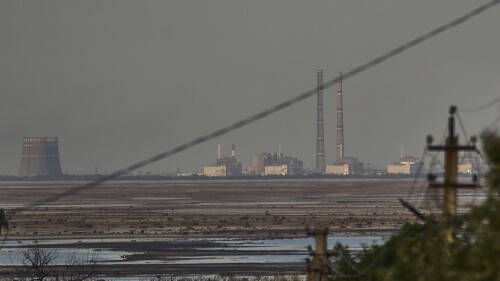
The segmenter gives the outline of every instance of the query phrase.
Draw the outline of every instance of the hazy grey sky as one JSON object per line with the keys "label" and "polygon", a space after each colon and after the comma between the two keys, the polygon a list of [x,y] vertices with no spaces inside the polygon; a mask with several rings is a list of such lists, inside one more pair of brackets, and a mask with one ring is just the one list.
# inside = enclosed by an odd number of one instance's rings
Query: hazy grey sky
{"label": "hazy grey sky", "polygon": [[[63,173],[93,173],[96,166],[101,172],[109,172],[166,150],[315,87],[317,69],[324,69],[325,81],[334,77],[338,71],[347,71],[389,50],[469,11],[487,1],[456,0],[300,1],[286,0],[134,1],[0,0],[0,174],[18,174],[22,136],[58,136]],[[448,106],[473,107],[494,99],[500,95],[500,5],[470,21],[345,82],[344,93],[346,154],[381,167],[399,159],[400,144],[404,145],[408,153],[419,157],[425,144],[425,136],[430,133],[439,138],[445,126]],[[216,159],[218,143],[222,144],[223,154],[229,155],[231,143],[237,146],[237,157],[245,166],[250,165],[251,152],[273,152],[281,143],[284,153],[301,159],[311,168],[315,159],[316,99],[311,98],[269,118],[147,167],[143,171],[170,172],[176,169],[197,171]],[[335,92],[333,88],[325,91],[325,146],[327,163],[335,159]],[[488,110],[462,115],[469,133],[479,132],[500,114],[497,106]]]}

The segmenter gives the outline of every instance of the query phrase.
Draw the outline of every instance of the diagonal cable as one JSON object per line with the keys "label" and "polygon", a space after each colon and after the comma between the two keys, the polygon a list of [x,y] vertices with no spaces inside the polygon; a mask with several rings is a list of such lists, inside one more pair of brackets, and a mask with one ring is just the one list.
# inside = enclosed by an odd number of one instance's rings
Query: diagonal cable
{"label": "diagonal cable", "polygon": [[475,112],[484,110],[490,107],[499,103],[500,101],[500,96],[487,103],[480,106],[474,107],[475,108],[470,108],[460,109],[460,111],[465,112]]}
{"label": "diagonal cable", "polygon": [[[270,108],[218,130],[195,139],[164,152],[116,171],[92,182],[69,190],[67,192],[33,202],[30,206],[37,206],[56,201],[63,197],[73,194],[84,188],[94,187],[127,173],[163,159],[179,153],[197,145],[221,136],[271,115],[316,94],[316,87]],[[446,31],[461,24],[500,3],[500,0],[493,0],[452,21],[437,28],[406,43],[374,59],[343,74],[343,80],[348,79],[377,65]],[[328,81],[323,84],[323,89],[331,87],[338,83],[339,78],[337,77]]]}
{"label": "diagonal cable", "polygon": [[[84,189],[97,186],[105,182],[109,181],[129,172],[174,155],[200,144],[226,134],[230,132],[262,119],[302,101],[316,93],[316,87],[265,110],[227,126],[213,132],[194,139],[188,142],[144,160],[140,161],[87,184],[71,188],[61,194],[57,194],[44,199],[36,200],[26,207],[33,207],[57,201],[70,195],[75,194]],[[450,29],[460,25],[500,3],[500,0],[493,0],[489,2],[456,19],[426,33],[404,44],[399,46],[376,58],[351,70],[344,73],[343,78],[345,80],[374,67],[391,58],[432,38],[437,36]],[[323,84],[323,90],[331,87],[338,82],[338,77],[328,81]]]}

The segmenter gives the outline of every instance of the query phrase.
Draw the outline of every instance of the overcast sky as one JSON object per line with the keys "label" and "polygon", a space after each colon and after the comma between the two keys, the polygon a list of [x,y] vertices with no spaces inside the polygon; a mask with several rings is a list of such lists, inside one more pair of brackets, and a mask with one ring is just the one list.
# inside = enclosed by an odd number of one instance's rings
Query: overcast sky
{"label": "overcast sky", "polygon": [[[454,0],[431,1],[371,0],[298,1],[288,0],[112,1],[0,0],[0,174],[18,174],[23,136],[58,136],[63,173],[79,173],[110,172],[178,145],[231,123],[315,87],[317,69],[323,69],[325,81],[335,77],[338,71],[347,71],[473,9],[488,1]],[[488,103],[500,95],[500,5],[462,25],[344,82],[344,97],[346,154],[381,168],[399,159],[401,143],[409,155],[421,156],[427,133],[440,138],[446,125],[448,106],[455,103],[461,109]],[[215,161],[219,142],[224,155],[229,155],[231,144],[236,144],[238,160],[245,166],[251,165],[251,152],[277,152],[279,143],[286,155],[297,157],[313,169],[315,159],[316,101],[314,97],[261,121],[144,168],[142,172],[202,171],[202,166]],[[335,88],[325,90],[325,146],[327,163],[335,160]],[[469,134],[481,132],[500,114],[499,108],[495,106],[487,110],[461,114]]]}

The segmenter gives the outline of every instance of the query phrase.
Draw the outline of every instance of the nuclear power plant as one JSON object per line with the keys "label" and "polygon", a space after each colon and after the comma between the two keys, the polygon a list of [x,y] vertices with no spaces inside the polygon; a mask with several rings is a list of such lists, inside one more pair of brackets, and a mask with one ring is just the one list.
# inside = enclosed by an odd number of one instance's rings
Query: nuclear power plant
{"label": "nuclear power plant", "polygon": [[[342,72],[339,72],[336,81],[337,86],[336,103],[336,140],[335,144],[336,158],[331,165],[326,166],[324,121],[323,78],[323,70],[316,70],[317,85],[316,89],[317,103],[316,159],[314,169],[309,170],[304,168],[303,162],[293,157],[284,157],[280,148],[278,153],[253,153],[252,158],[252,166],[244,170],[236,158],[236,150],[233,144],[230,157],[221,157],[221,148],[219,144],[216,162],[203,167],[202,175],[213,177],[239,176],[250,175],[305,175],[313,173],[340,175],[364,175],[364,163],[357,158],[345,156],[343,96]],[[62,175],[57,137],[23,137],[21,165],[19,172],[19,177],[46,176],[55,176]],[[400,162],[389,166],[387,173],[414,173],[415,165],[419,160],[401,156]],[[464,170],[471,171],[471,163],[464,163]],[[189,173],[190,176],[196,173]]]}
{"label": "nuclear power plant", "polygon": [[45,176],[57,176],[62,174],[59,155],[58,142],[58,137],[23,137],[21,164],[19,174],[22,177],[28,177],[40,175]]}

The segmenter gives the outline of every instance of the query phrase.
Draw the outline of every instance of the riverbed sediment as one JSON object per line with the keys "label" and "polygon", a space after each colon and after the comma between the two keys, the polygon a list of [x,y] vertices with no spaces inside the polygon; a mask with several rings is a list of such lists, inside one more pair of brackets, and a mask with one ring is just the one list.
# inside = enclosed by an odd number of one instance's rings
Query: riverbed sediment
{"label": "riverbed sediment", "polygon": [[[78,182],[0,182],[0,208],[5,208],[10,225],[9,239],[18,241],[31,240],[128,238],[131,247],[142,248],[143,255],[148,255],[148,245],[132,244],[134,240],[146,238],[200,238],[277,239],[306,237],[305,228],[329,227],[330,235],[345,236],[354,235],[369,236],[392,235],[406,222],[416,222],[415,217],[400,205],[397,199],[402,196],[422,209],[421,197],[426,188],[416,185],[410,180],[384,180],[322,179],[321,180],[181,181],[139,182],[123,181],[109,182],[97,187],[85,188],[76,193],[41,206],[25,207],[34,201],[63,194],[73,187],[83,185]],[[255,265],[224,266],[220,265],[202,265],[209,273],[231,271],[249,273]],[[261,267],[267,272],[289,272],[298,265],[275,264]],[[190,271],[193,265],[170,266],[169,273]],[[112,271],[118,270],[121,266],[105,267]],[[138,259],[138,255],[125,257],[131,260]],[[160,255],[151,248],[149,255]],[[176,255],[167,251],[161,256]],[[184,252],[181,246],[176,252]]]}

